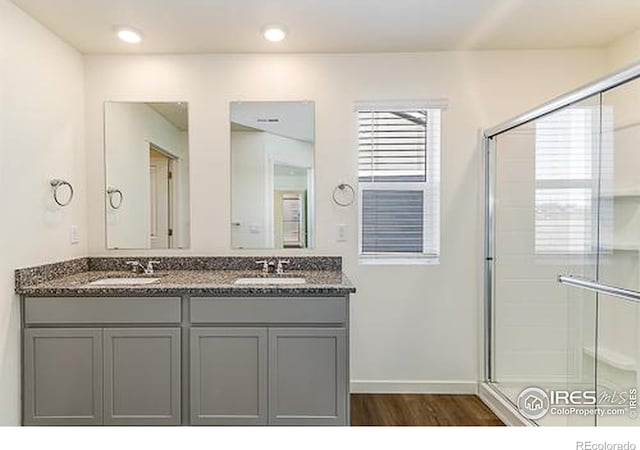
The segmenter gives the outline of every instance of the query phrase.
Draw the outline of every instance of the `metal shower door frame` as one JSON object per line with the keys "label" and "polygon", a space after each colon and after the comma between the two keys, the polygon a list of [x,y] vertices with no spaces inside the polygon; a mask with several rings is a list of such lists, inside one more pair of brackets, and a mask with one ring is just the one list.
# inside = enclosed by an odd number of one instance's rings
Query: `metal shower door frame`
{"label": "metal shower door frame", "polygon": [[[484,158],[484,186],[485,190],[484,225],[484,265],[483,269],[484,293],[483,299],[484,313],[483,322],[484,326],[483,341],[484,357],[483,378],[481,382],[492,383],[494,374],[493,359],[493,343],[494,294],[493,289],[495,226],[495,194],[494,190],[495,182],[495,137],[520,126],[531,122],[595,95],[600,94],[633,80],[640,78],[640,61],[621,70],[555,98],[545,103],[486,130],[482,134],[482,142],[481,146]],[[591,281],[588,289],[602,293],[606,293],[615,287]],[[616,296],[628,300],[640,299],[640,292],[628,290],[622,294],[628,294],[626,298],[622,295]],[[580,288],[587,288],[579,283],[569,283],[566,276],[560,276],[559,281]]]}

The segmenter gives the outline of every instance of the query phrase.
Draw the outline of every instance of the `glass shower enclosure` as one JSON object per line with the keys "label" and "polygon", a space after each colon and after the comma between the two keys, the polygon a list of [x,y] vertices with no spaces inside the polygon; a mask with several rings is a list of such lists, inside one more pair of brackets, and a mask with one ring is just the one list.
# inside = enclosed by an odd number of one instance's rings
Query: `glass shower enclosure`
{"label": "glass shower enclosure", "polygon": [[640,425],[637,418],[640,356],[640,63],[572,92],[485,132],[486,183],[485,326],[485,391],[496,397],[523,423],[538,425]]}

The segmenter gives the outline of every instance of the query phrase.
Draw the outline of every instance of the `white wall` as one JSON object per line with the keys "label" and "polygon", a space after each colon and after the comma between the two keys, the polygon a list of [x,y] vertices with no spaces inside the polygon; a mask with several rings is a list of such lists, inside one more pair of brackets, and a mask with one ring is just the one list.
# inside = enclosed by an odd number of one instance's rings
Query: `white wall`
{"label": "white wall", "polygon": [[[3,209],[0,229],[0,424],[20,424],[19,339],[19,304],[14,292],[13,272],[16,268],[41,264],[85,255],[87,238],[86,179],[86,166],[84,132],[84,69],[82,56],[8,1],[0,0],[0,189]],[[48,180],[55,177],[68,179],[75,187],[76,195],[71,205],[63,209],[54,205]],[[70,241],[70,227],[73,223],[79,227],[80,244],[71,246]]]}
{"label": "white wall", "polygon": [[[100,207],[103,177],[101,103],[106,100],[190,101],[192,249],[178,254],[273,254],[271,250],[232,251],[230,247],[230,195],[229,102],[241,100],[313,100],[316,106],[316,248],[302,253],[321,255],[343,255],[345,270],[359,290],[352,302],[351,373],[356,389],[471,390],[479,375],[478,353],[480,348],[478,322],[481,293],[482,249],[482,163],[477,139],[480,128],[494,124],[604,74],[604,52],[598,50],[556,51],[437,52],[418,54],[311,55],[88,56],[86,60],[87,96],[86,102],[88,154],[91,240],[91,255],[115,254],[137,254],[141,252],[104,252],[104,214]],[[357,261],[357,207],[341,208],[331,202],[331,192],[339,182],[357,183],[356,122],[352,107],[355,100],[441,98],[449,99],[449,109],[442,116],[442,254],[440,266],[360,266]],[[348,224],[349,241],[337,243],[336,224]],[[148,73],[162,73],[163,77],[149,77]],[[300,254],[295,251],[278,251],[282,254]]]}
{"label": "white wall", "polygon": [[106,121],[105,132],[106,139],[107,185],[121,190],[123,194],[122,206],[116,210],[107,206],[107,248],[150,248],[150,192],[149,153],[151,143],[177,158],[177,202],[176,245],[183,248],[188,237],[187,226],[188,204],[183,193],[184,189],[180,181],[188,182],[189,174],[187,134],[179,130],[153,109],[144,103],[116,102],[107,102],[104,107]]}
{"label": "white wall", "polygon": [[237,224],[232,229],[232,244],[234,248],[263,248],[267,246],[269,234],[266,229],[268,221],[266,210],[266,205],[269,195],[267,187],[267,157],[264,146],[264,137],[266,133],[249,131],[233,131],[230,136],[233,142],[232,175],[231,180],[232,184],[233,206],[231,221]]}

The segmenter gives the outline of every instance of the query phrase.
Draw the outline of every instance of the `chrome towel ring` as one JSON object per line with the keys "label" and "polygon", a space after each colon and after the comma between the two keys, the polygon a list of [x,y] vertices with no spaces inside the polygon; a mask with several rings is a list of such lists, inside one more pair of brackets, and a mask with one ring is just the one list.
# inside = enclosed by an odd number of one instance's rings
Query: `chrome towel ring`
{"label": "chrome towel ring", "polygon": [[333,201],[338,205],[342,207],[346,207],[351,205],[354,201],[356,192],[354,187],[347,183],[341,183],[334,189],[333,194]]}
{"label": "chrome towel ring", "polygon": [[[110,186],[107,190],[109,204],[111,208],[115,210],[119,209],[122,205],[124,198],[122,191],[118,189]],[[119,199],[116,201],[114,201],[114,196]]]}
{"label": "chrome towel ring", "polygon": [[[74,190],[72,185],[68,181],[60,179],[51,179],[50,183],[53,189],[53,197],[56,204],[62,207],[68,206],[71,202],[74,196]],[[69,194],[67,200],[65,201],[60,200],[59,195],[59,190],[65,186],[69,189]]]}

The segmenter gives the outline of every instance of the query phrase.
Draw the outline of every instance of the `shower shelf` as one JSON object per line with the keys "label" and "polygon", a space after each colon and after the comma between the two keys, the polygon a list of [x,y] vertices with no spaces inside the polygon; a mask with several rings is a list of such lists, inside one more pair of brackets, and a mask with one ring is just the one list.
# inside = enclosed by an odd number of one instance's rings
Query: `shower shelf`
{"label": "shower shelf", "polygon": [[[612,367],[614,367],[620,370],[631,371],[637,371],[638,367],[636,361],[631,358],[611,350],[599,348],[597,354],[597,359],[602,362]],[[585,354],[593,359],[596,359],[596,353],[593,347],[584,347],[583,349]]]}
{"label": "shower shelf", "polygon": [[634,252],[632,251],[640,252],[640,244],[614,244],[612,248],[613,251],[627,251]]}
{"label": "shower shelf", "polygon": [[600,195],[600,198],[604,198],[625,199],[640,199],[640,190],[634,189],[630,189],[626,190],[619,190],[612,192],[608,194],[604,194]]}

